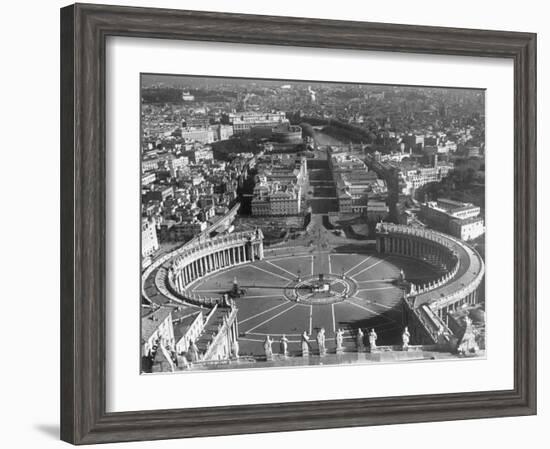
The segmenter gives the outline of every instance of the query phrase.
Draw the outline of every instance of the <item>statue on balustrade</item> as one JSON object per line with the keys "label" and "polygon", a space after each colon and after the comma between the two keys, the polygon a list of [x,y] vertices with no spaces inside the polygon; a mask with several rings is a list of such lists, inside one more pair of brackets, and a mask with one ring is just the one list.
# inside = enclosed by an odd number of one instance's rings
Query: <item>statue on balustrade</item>
{"label": "statue on balustrade", "polygon": [[410,339],[410,332],[408,331],[408,327],[406,326],[402,334],[402,347],[404,351],[408,350],[409,343]]}
{"label": "statue on balustrade", "polygon": [[288,343],[289,341],[286,335],[282,335],[282,336],[279,343],[280,343],[280,353],[285,357],[289,356],[288,355]]}
{"label": "statue on balustrade", "polygon": [[361,328],[359,328],[357,332],[356,339],[356,341],[357,351],[360,352],[364,351],[365,347],[364,342],[364,334]]}
{"label": "statue on balustrade", "polygon": [[183,353],[176,355],[176,364],[178,367],[178,369],[185,369],[189,367],[189,363],[183,354]]}
{"label": "statue on balustrade", "polygon": [[307,331],[304,331],[301,337],[301,342],[302,356],[308,356],[309,354],[309,348],[310,344],[309,341],[309,337],[307,333]]}
{"label": "statue on balustrade", "polygon": [[377,335],[373,327],[371,330],[369,333],[369,342],[370,350],[376,349],[376,345]]}
{"label": "statue on balustrade", "polygon": [[269,361],[273,359],[272,345],[272,341],[269,335],[267,335],[265,340],[264,343],[264,349],[266,360]]}
{"label": "statue on balustrade", "polygon": [[232,352],[235,359],[239,359],[239,343],[237,339],[235,338],[232,345]]}
{"label": "statue on balustrade", "polygon": [[477,353],[480,349],[476,339],[478,332],[474,327],[471,319],[468,316],[464,317],[465,330],[461,340],[457,347],[458,353],[462,355],[469,355]]}
{"label": "statue on balustrade", "polygon": [[192,362],[197,362],[199,359],[199,353],[198,348],[196,345],[195,341],[192,341],[189,348],[189,353],[191,361]]}
{"label": "statue on balustrade", "polygon": [[336,353],[342,353],[343,351],[343,331],[342,329],[338,329],[335,335],[336,349]]}
{"label": "statue on balustrade", "polygon": [[322,328],[318,331],[316,338],[318,345],[319,353],[320,357],[326,355],[325,336],[325,330],[326,329]]}

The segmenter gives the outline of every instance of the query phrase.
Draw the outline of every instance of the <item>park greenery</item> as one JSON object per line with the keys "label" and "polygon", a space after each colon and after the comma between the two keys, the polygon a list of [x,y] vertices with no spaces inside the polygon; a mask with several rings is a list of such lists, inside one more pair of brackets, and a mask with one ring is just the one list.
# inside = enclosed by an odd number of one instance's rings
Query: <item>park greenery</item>
{"label": "park greenery", "polygon": [[482,158],[459,158],[454,160],[454,169],[450,171],[448,176],[438,183],[433,183],[429,184],[424,187],[424,192],[430,200],[441,198],[449,198],[460,201],[473,203],[481,206],[482,210],[485,208],[485,165]]}

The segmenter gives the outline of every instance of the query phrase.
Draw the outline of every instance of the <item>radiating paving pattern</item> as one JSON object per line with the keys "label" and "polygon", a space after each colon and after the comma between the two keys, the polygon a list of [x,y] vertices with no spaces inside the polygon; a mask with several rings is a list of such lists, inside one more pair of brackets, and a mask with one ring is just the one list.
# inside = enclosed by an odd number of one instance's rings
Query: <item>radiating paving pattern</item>
{"label": "radiating paving pattern", "polygon": [[[191,285],[189,290],[198,295],[221,295],[229,290],[235,279],[246,292],[244,296],[237,299],[240,349],[242,354],[263,355],[262,343],[267,334],[276,340],[285,334],[290,341],[289,348],[290,352],[299,350],[300,336],[304,330],[314,336],[319,328],[324,328],[328,340],[333,340],[337,328],[345,329],[345,346],[354,347],[355,328],[376,328],[379,344],[399,344],[403,322],[401,300],[404,292],[395,284],[401,269],[408,276],[430,280],[438,274],[428,264],[402,257],[381,255],[373,252],[321,252],[296,249],[292,254],[267,255],[263,260],[231,268],[211,275]],[[341,285],[348,284],[354,286],[348,290],[349,296],[332,301],[299,301],[288,295],[288,290],[308,279],[312,282],[320,273],[334,284],[335,295],[339,294]]]}

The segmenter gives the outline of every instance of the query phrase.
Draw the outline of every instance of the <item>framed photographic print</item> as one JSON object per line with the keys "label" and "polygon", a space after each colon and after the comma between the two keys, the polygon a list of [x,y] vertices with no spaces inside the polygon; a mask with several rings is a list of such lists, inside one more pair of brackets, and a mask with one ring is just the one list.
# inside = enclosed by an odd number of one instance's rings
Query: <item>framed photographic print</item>
{"label": "framed photographic print", "polygon": [[525,33],[77,4],[61,9],[61,439],[79,444],[536,414],[536,35]]}

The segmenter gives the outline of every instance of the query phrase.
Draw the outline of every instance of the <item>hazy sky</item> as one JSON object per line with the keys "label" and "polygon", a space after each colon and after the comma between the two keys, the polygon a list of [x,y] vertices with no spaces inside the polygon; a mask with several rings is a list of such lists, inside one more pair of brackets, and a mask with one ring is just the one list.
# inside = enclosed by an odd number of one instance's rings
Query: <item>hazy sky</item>
{"label": "hazy sky", "polygon": [[[388,87],[388,85],[373,84],[365,83],[341,83],[333,82],[329,83],[320,81],[299,81],[280,79],[272,80],[245,78],[213,77],[203,76],[181,75],[147,74],[142,74],[142,87],[147,87],[155,84],[162,83],[169,85],[180,85],[192,88],[204,88],[210,86],[226,85],[227,86],[248,84],[263,87],[278,87],[285,84],[300,85],[312,85],[328,84],[332,85],[343,84],[347,84],[369,86],[374,89],[380,87]],[[445,87],[440,89],[448,89],[470,91],[480,89],[461,89],[460,87],[454,88]],[[421,89],[427,86],[401,86],[401,88]]]}

